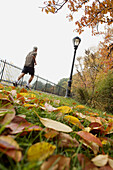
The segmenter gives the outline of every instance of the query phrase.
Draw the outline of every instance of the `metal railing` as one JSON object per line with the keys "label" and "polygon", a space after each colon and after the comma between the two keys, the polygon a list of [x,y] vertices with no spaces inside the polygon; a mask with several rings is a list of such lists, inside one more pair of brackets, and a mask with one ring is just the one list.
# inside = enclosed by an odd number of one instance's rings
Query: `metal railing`
{"label": "metal railing", "polygon": [[[31,88],[36,90],[45,92],[50,93],[61,96],[65,96],[66,90],[65,88],[58,85],[54,83],[39,76],[35,75],[34,78],[31,83]],[[22,69],[16,66],[5,61],[0,59],[0,82],[4,82],[10,84],[8,83],[12,84],[17,78],[22,70]],[[27,82],[29,78],[29,75],[26,74],[19,82],[19,85],[22,86],[26,85]]]}

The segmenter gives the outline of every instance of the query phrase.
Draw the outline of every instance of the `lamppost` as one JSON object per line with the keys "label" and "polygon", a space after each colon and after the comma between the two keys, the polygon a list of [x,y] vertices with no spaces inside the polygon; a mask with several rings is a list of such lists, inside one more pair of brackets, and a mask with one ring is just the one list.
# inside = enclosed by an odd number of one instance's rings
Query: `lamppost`
{"label": "lamppost", "polygon": [[71,95],[71,90],[72,78],[74,63],[75,59],[76,51],[81,41],[81,40],[78,36],[74,38],[73,39],[74,51],[74,55],[72,65],[70,76],[68,83],[68,86],[66,92],[66,96],[64,97],[70,97]]}

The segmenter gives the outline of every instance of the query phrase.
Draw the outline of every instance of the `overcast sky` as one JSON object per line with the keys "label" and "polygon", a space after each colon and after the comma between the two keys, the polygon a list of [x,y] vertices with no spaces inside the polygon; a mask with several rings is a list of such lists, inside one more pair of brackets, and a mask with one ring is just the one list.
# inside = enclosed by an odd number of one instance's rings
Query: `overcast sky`
{"label": "overcast sky", "polygon": [[72,40],[75,36],[79,36],[81,39],[81,42],[76,53],[76,57],[83,56],[84,50],[89,48],[93,46],[97,46],[100,39],[99,35],[98,37],[91,36],[91,31],[88,29],[80,36],[75,32],[73,32],[74,28],[74,22],[69,22],[67,18],[66,19],[66,14],[68,14],[66,7],[57,14],[47,14],[41,11],[41,9],[39,8],[44,0],[0,0],[0,59],[5,59],[9,62],[21,68],[23,68],[26,55],[33,49],[33,45],[38,47],[37,66],[35,66],[35,74],[40,76],[53,82],[56,83],[62,78],[67,78],[70,74],[73,57],[74,51]]}

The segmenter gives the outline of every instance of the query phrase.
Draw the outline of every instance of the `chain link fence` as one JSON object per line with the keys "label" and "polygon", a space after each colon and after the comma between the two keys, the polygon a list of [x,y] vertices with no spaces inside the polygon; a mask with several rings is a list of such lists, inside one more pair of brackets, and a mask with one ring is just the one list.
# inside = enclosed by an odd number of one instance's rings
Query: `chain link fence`
{"label": "chain link fence", "polygon": [[[36,90],[45,92],[50,93],[61,96],[65,96],[66,90],[65,88],[58,85],[54,83],[39,76],[35,75],[33,81],[32,79],[31,88]],[[22,69],[9,63],[5,61],[0,59],[0,82],[4,82],[8,84],[12,84],[17,78],[20,73],[21,73]],[[19,82],[19,85],[22,86],[26,85],[28,81],[29,77],[30,76],[26,74]]]}

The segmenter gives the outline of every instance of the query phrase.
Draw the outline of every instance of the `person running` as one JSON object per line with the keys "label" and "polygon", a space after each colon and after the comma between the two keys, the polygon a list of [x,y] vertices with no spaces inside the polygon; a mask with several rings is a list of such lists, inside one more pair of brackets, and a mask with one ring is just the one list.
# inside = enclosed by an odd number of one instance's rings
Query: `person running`
{"label": "person running", "polygon": [[24,77],[25,74],[29,73],[31,75],[26,86],[26,88],[30,89],[29,88],[29,86],[34,77],[34,73],[35,71],[34,66],[37,65],[36,61],[37,51],[37,47],[35,47],[34,46],[33,51],[29,52],[29,53],[26,57],[26,58],[23,70],[22,71],[22,72],[18,78],[13,84],[16,88],[17,87],[20,79],[23,77]]}

